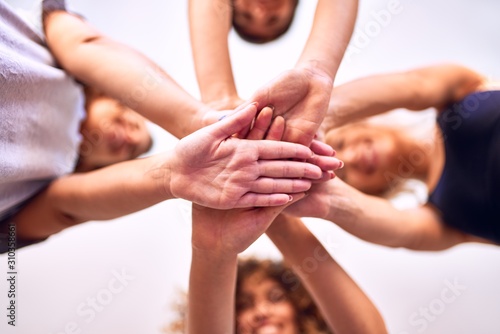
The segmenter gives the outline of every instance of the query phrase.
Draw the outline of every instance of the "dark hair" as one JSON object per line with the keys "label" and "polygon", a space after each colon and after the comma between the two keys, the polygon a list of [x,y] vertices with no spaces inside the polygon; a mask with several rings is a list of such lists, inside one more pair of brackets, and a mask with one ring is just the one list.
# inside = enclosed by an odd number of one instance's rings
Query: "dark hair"
{"label": "dark hair", "polygon": [[[298,278],[292,270],[284,265],[282,261],[261,260],[253,258],[243,260],[239,260],[236,287],[236,296],[240,296],[243,283],[247,278],[258,276],[263,279],[271,279],[280,285],[286,293],[296,312],[296,318],[300,333],[315,334],[331,334],[331,333],[319,310],[309,294],[305,289]],[[236,315],[240,311],[237,302],[236,307]]]}
{"label": "dark hair", "polygon": [[288,31],[293,21],[298,3],[299,0],[290,0],[294,2],[292,11],[289,19],[287,23],[279,30],[274,34],[270,36],[265,37],[258,35],[254,35],[247,32],[243,26],[237,24],[234,19],[234,14],[233,16],[232,25],[237,34],[244,40],[251,43],[258,44],[263,44],[274,40],[280,37]]}

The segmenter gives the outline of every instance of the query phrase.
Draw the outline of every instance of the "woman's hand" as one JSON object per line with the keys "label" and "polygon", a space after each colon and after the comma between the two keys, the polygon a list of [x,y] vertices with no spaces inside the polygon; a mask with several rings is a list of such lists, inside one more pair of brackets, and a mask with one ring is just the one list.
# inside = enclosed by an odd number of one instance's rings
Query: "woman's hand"
{"label": "woman's hand", "polygon": [[192,247],[199,251],[208,252],[212,254],[229,255],[235,255],[242,252],[264,233],[277,215],[287,206],[303,198],[305,194],[301,193],[290,196],[288,203],[284,206],[261,208],[254,208],[223,210],[212,209],[193,204],[193,212],[192,210],[193,222]]}
{"label": "woman's hand", "polygon": [[260,106],[274,105],[274,116],[282,115],[286,122],[286,129],[283,138],[284,141],[300,143],[309,146],[314,138],[327,111],[333,84],[332,80],[326,75],[306,67],[300,67],[285,72],[269,83],[261,88],[252,96],[251,100],[258,102]]}
{"label": "woman's hand", "polygon": [[[312,180],[320,179],[323,174],[320,167],[304,161],[313,157],[313,152],[309,148],[299,144],[266,140],[250,140],[235,138],[234,134],[244,130],[252,123],[258,108],[252,104],[208,127],[204,128],[181,140],[176,147],[170,165],[161,168],[170,168],[170,177],[165,185],[175,197],[180,197],[204,206],[221,209],[261,206],[279,206],[288,203],[290,194],[304,192],[310,188]],[[333,163],[337,162],[336,158],[331,158]]]}

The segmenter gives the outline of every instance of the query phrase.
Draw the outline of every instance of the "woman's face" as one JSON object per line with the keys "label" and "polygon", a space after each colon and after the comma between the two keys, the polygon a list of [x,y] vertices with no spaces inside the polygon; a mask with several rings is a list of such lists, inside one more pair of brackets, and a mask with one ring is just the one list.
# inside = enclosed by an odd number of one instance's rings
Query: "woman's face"
{"label": "woman's face", "polygon": [[83,140],[80,146],[80,163],[85,166],[85,169],[93,169],[132,159],[148,151],[152,144],[152,140],[146,126],[145,119],[134,111],[124,106],[117,101],[107,97],[100,97],[91,101],[87,106],[87,117],[81,127],[81,132],[83,136]]}
{"label": "woman's face", "polygon": [[236,301],[238,312],[236,316],[237,330],[237,334],[298,334],[298,329],[296,318],[296,312],[284,289],[275,280],[268,278],[261,279],[252,276],[244,280],[239,294]]}
{"label": "woman's face", "polygon": [[352,124],[341,128],[329,131],[326,136],[326,142],[335,149],[338,158],[345,162],[344,168],[336,171],[337,175],[348,184],[368,194],[380,194],[387,190],[393,180],[390,176],[397,172],[398,158],[401,152],[397,132],[384,127],[367,124]]}
{"label": "woman's face", "polygon": [[234,9],[233,12],[233,22],[240,27],[246,34],[264,39],[273,39],[272,37],[277,35],[288,26],[295,10],[296,0],[233,0]]}

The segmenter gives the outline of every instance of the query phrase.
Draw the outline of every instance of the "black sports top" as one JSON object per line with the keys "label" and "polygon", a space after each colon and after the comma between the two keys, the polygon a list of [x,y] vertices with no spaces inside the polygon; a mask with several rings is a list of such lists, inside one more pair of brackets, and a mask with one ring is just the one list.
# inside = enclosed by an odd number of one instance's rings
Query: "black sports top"
{"label": "black sports top", "polygon": [[429,196],[429,203],[433,204],[441,213],[445,223],[466,233],[485,238],[500,244],[500,91],[473,92],[461,101],[450,106],[439,115],[437,120],[443,134],[445,153],[445,163],[442,175],[435,189]]}

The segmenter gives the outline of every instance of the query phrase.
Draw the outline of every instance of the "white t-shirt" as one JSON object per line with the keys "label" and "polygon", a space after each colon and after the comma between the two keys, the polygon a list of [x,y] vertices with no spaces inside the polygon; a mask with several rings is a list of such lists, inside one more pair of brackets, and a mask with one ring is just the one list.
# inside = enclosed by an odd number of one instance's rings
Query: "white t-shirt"
{"label": "white t-shirt", "polygon": [[0,0],[0,220],[13,208],[21,204],[39,191],[55,178],[72,172],[76,165],[81,137],[79,132],[80,124],[85,114],[84,105],[84,97],[82,88],[73,78],[57,67],[54,59],[48,50],[40,33],[18,15],[11,6]]}

